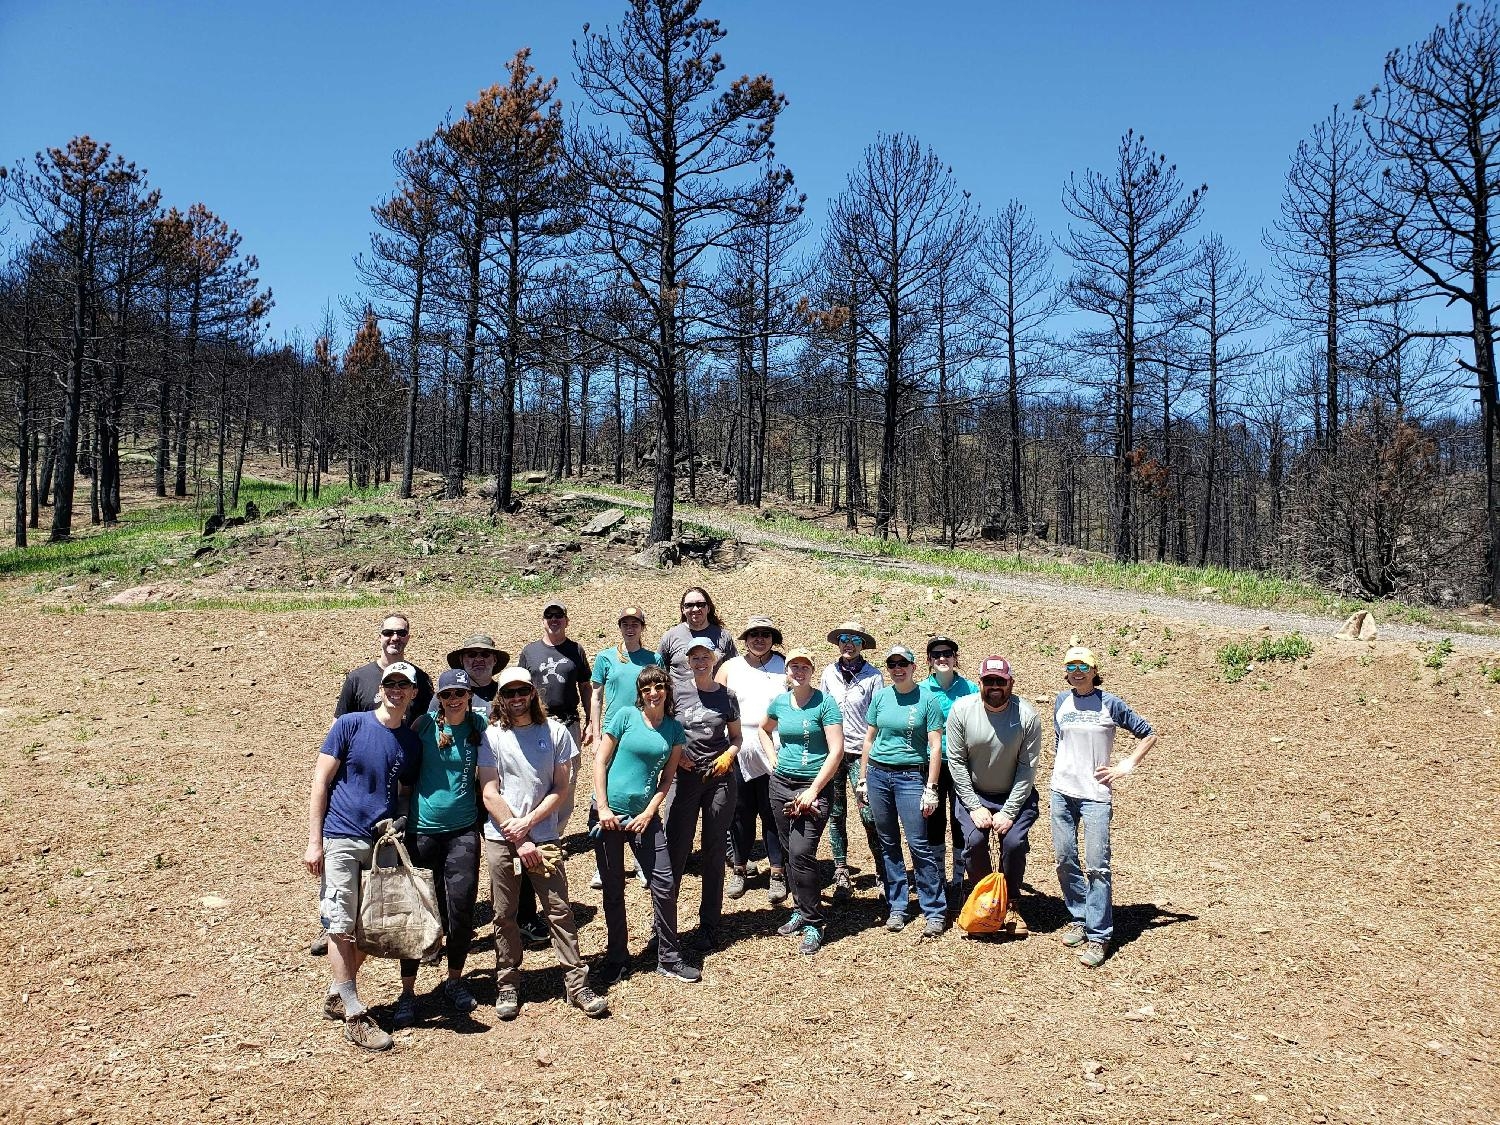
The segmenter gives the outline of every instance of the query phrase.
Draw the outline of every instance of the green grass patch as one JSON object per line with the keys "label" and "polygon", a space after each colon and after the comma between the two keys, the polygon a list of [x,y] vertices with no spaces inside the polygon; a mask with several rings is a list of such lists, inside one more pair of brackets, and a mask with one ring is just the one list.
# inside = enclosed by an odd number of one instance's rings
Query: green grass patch
{"label": "green grass patch", "polygon": [[1445,637],[1434,643],[1419,646],[1424,651],[1423,666],[1436,671],[1441,671],[1447,660],[1453,654],[1454,648],[1451,638]]}
{"label": "green grass patch", "polygon": [[1312,645],[1299,632],[1277,638],[1266,637],[1257,645],[1226,645],[1218,650],[1216,658],[1225,682],[1234,683],[1243,680],[1253,665],[1279,661],[1295,661],[1306,657],[1312,653]]}

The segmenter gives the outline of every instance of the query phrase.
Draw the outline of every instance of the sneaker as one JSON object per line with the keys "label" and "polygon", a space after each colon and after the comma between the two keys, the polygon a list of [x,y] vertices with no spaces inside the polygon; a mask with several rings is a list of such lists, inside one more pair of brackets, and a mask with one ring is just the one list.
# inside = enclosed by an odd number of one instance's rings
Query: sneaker
{"label": "sneaker", "polygon": [[1008,906],[1003,928],[1012,938],[1023,939],[1029,936],[1029,927],[1015,905],[1011,902]]}
{"label": "sneaker", "polygon": [[517,1017],[519,1009],[519,1000],[516,988],[512,985],[501,985],[497,990],[495,1006],[496,1016],[501,1020],[511,1020]]}
{"label": "sneaker", "polygon": [[1082,946],[1077,955],[1080,963],[1086,967],[1095,968],[1101,965],[1106,959],[1107,951],[1104,943],[1096,941],[1087,941]]}
{"label": "sneaker", "polygon": [[415,995],[402,991],[395,1006],[392,1018],[393,1029],[403,1029],[412,1027],[418,1022],[418,1016]]}
{"label": "sneaker", "polygon": [[853,894],[854,889],[851,876],[846,866],[837,866],[834,873],[833,888],[835,898],[842,898]]}
{"label": "sneaker", "polygon": [[570,1005],[578,1009],[591,1018],[599,1018],[608,1014],[609,1010],[608,1000],[592,991],[589,987],[584,986],[568,1001]]}
{"label": "sneaker", "polygon": [[788,896],[788,887],[785,873],[772,870],[769,877],[767,892],[767,898],[772,905],[783,903]]}
{"label": "sneaker", "polygon": [[367,1010],[345,1020],[345,1035],[350,1042],[361,1049],[372,1052],[378,1052],[390,1049],[394,1043],[392,1037],[381,1028]]}
{"label": "sneaker", "polygon": [[519,926],[520,935],[525,944],[533,946],[550,943],[550,931],[545,921],[538,917],[528,922]]}
{"label": "sneaker", "polygon": [[746,893],[746,873],[744,869],[732,869],[726,881],[725,894],[729,899],[739,899]]}
{"label": "sneaker", "polygon": [[469,1014],[478,1008],[479,1002],[461,981],[450,979],[443,986],[443,998],[446,1005],[450,1010],[459,1014]]}
{"label": "sneaker", "polygon": [[337,1021],[343,1021],[346,1017],[345,1005],[342,996],[335,992],[326,995],[322,1013],[326,1019]]}
{"label": "sneaker", "polygon": [[613,986],[625,979],[631,974],[631,965],[628,960],[614,961],[606,960],[600,971],[600,977],[606,986]]}
{"label": "sneaker", "polygon": [[689,949],[698,953],[707,953],[716,948],[719,942],[719,932],[717,927],[705,926],[700,925],[693,935],[684,942]]}
{"label": "sneaker", "polygon": [[329,938],[326,927],[320,929],[318,934],[311,943],[309,947],[309,953],[313,956],[323,956],[327,954]]}
{"label": "sneaker", "polygon": [[1073,948],[1084,943],[1086,939],[1085,926],[1081,923],[1073,921],[1067,924],[1061,932],[1060,939],[1065,947]]}
{"label": "sneaker", "polygon": [[799,949],[799,953],[805,955],[816,954],[821,947],[823,939],[822,933],[817,926],[808,925],[803,928]]}
{"label": "sneaker", "polygon": [[919,940],[936,940],[942,937],[946,928],[945,920],[940,917],[932,917],[925,920],[924,928]]}
{"label": "sneaker", "polygon": [[590,882],[591,889],[596,890],[602,890],[603,885],[602,876],[598,868],[596,867]]}
{"label": "sneaker", "polygon": [[888,931],[895,932],[901,931],[906,926],[906,919],[903,913],[899,911],[892,911],[886,921],[885,927]]}
{"label": "sneaker", "polygon": [[701,971],[695,967],[682,961],[668,964],[657,964],[657,973],[683,983],[698,983],[702,976]]}
{"label": "sneaker", "polygon": [[777,931],[778,935],[789,937],[800,933],[803,928],[802,916],[799,911],[793,910],[787,921],[780,926]]}

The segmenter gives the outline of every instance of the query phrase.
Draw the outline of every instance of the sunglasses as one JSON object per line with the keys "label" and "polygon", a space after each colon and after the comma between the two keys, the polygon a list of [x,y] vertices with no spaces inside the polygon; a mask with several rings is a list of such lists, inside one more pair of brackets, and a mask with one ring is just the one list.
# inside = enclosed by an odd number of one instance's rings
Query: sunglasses
{"label": "sunglasses", "polygon": [[381,635],[386,638],[401,637],[405,637],[409,635],[409,630],[404,627],[399,629],[381,629]]}
{"label": "sunglasses", "polygon": [[907,669],[911,667],[911,662],[900,658],[886,661],[886,668],[893,670]]}
{"label": "sunglasses", "polygon": [[682,603],[682,609],[686,610],[699,609],[707,609],[707,602],[699,602],[686,602]]}
{"label": "sunglasses", "polygon": [[640,692],[643,695],[660,694],[665,694],[666,690],[665,685],[659,684],[651,684],[640,687]]}
{"label": "sunglasses", "polygon": [[1083,663],[1067,663],[1064,670],[1069,673],[1076,673],[1085,672],[1090,670],[1090,665]]}
{"label": "sunglasses", "polygon": [[533,688],[528,686],[515,686],[500,690],[500,694],[503,698],[510,699],[522,698],[528,696],[532,693]]}
{"label": "sunglasses", "polygon": [[544,620],[552,620],[563,619],[567,617],[566,613],[554,610],[555,611],[549,611],[543,614]]}
{"label": "sunglasses", "polygon": [[842,644],[853,644],[862,645],[864,641],[863,635],[842,633],[837,636],[837,643]]}
{"label": "sunglasses", "polygon": [[403,690],[415,690],[416,685],[404,679],[393,678],[382,681],[381,686],[388,691]]}
{"label": "sunglasses", "polygon": [[745,639],[773,639],[774,635],[770,630],[757,629],[745,632]]}
{"label": "sunglasses", "polygon": [[469,693],[466,689],[449,689],[438,692],[438,698],[442,700],[455,700],[465,698]]}
{"label": "sunglasses", "polygon": [[1011,681],[1003,677],[995,676],[981,677],[981,684],[986,687],[1000,687],[1008,685]]}
{"label": "sunglasses", "polygon": [[934,660],[939,659],[954,659],[957,655],[956,650],[935,650],[929,653],[929,657]]}

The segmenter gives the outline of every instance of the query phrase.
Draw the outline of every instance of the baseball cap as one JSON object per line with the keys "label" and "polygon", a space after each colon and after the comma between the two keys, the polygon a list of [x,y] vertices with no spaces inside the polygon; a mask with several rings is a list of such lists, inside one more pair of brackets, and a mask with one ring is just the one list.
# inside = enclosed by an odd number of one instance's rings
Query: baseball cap
{"label": "baseball cap", "polygon": [[1001,677],[1009,681],[1014,679],[1011,667],[1006,659],[997,655],[991,655],[984,658],[980,663],[976,674],[981,680],[989,676]]}
{"label": "baseball cap", "polygon": [[417,669],[408,662],[396,662],[384,668],[381,678],[382,682],[393,677],[399,677],[404,678],[413,685],[418,684],[418,676]]}

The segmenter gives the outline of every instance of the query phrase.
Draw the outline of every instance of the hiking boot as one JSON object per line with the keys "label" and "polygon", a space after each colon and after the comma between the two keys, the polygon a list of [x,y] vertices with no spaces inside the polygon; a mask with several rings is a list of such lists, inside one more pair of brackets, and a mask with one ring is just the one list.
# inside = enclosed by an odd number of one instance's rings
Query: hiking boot
{"label": "hiking boot", "polygon": [[550,931],[545,921],[538,917],[518,927],[523,942],[533,946],[545,944],[550,942]]}
{"label": "hiking boot", "polygon": [[497,990],[495,1006],[496,1016],[501,1020],[511,1020],[517,1017],[519,1009],[519,1000],[516,988],[512,985],[501,985]]}
{"label": "hiking boot", "polygon": [[786,921],[777,930],[778,935],[788,937],[798,934],[803,928],[802,916],[799,911],[794,910]]}
{"label": "hiking boot", "polygon": [[906,926],[906,919],[903,913],[899,911],[892,911],[888,917],[884,927],[891,932],[900,932]]}
{"label": "hiking boot", "polygon": [[596,890],[602,890],[603,885],[601,871],[596,867],[590,882],[591,889]]}
{"label": "hiking boot", "polygon": [[799,947],[799,953],[805,955],[817,954],[822,945],[823,935],[817,926],[808,925],[803,928],[801,940]]}
{"label": "hiking boot", "polygon": [[568,1001],[570,1005],[578,1009],[591,1018],[599,1018],[608,1014],[609,1010],[608,1000],[592,991],[589,987],[584,986],[573,996]]}
{"label": "hiking boot", "polygon": [[600,978],[606,986],[612,986],[619,983],[631,974],[631,963],[627,960],[614,961],[606,959],[600,971]]}
{"label": "hiking boot", "polygon": [[309,953],[313,956],[323,956],[327,954],[329,938],[326,927],[320,929],[318,935],[314,938],[309,947]]}
{"label": "hiking boot", "polygon": [[342,996],[337,993],[330,993],[325,996],[325,1002],[323,1008],[323,1014],[326,1019],[337,1021],[343,1021],[346,1017],[345,1005]]}
{"label": "hiking boot", "polygon": [[1082,946],[1077,955],[1080,963],[1089,968],[1095,968],[1099,966],[1105,961],[1107,954],[1106,944],[1096,941],[1087,941]]}
{"label": "hiking boot", "polygon": [[1062,931],[1060,937],[1061,943],[1066,947],[1073,948],[1084,943],[1086,939],[1086,933],[1084,925],[1073,920],[1067,924]]}
{"label": "hiking boot", "polygon": [[452,1011],[459,1014],[469,1014],[478,1008],[479,1002],[460,980],[449,979],[443,986],[443,997],[445,1005]]}
{"label": "hiking boot", "polygon": [[684,942],[689,949],[698,953],[707,953],[716,948],[719,943],[720,934],[717,927],[700,925],[693,935]]}
{"label": "hiking boot", "polygon": [[657,964],[657,973],[682,983],[697,984],[701,979],[701,971],[695,967],[682,961],[668,964]]}
{"label": "hiking boot", "polygon": [[767,897],[769,902],[774,905],[784,902],[788,896],[788,887],[785,872],[772,870],[769,876],[767,891]]}
{"label": "hiking boot", "polygon": [[350,1042],[361,1049],[372,1052],[378,1052],[390,1049],[394,1043],[392,1037],[379,1027],[372,1015],[367,1010],[345,1019],[345,1035]]}
{"label": "hiking boot", "polygon": [[1015,905],[1015,903],[1008,904],[1003,928],[1012,938],[1023,939],[1029,936],[1029,927]]}
{"label": "hiking boot", "polygon": [[925,920],[924,928],[919,940],[936,940],[942,937],[946,928],[945,920],[940,917],[932,917]]}
{"label": "hiking boot", "polygon": [[739,899],[746,893],[746,871],[742,868],[734,868],[730,873],[726,881],[725,894],[729,899]]}
{"label": "hiking boot", "polygon": [[835,868],[833,883],[834,898],[843,898],[852,895],[854,889],[850,872],[846,866],[839,866]]}
{"label": "hiking boot", "polygon": [[392,1018],[393,1029],[403,1029],[412,1027],[418,1022],[418,1016],[415,995],[402,991],[395,1006]]}

